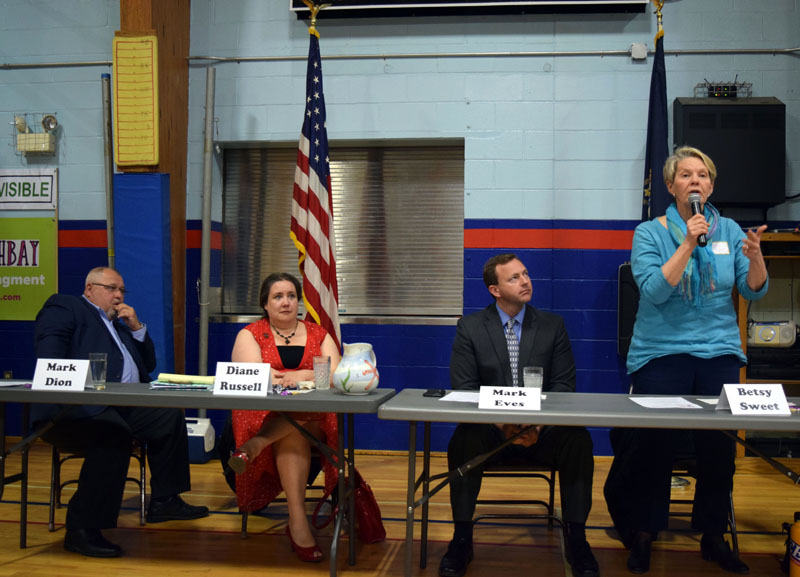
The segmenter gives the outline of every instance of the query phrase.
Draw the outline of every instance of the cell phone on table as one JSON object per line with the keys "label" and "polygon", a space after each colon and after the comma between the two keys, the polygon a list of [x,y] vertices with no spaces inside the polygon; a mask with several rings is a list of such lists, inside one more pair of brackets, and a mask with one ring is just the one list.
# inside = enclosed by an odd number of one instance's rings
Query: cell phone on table
{"label": "cell phone on table", "polygon": [[424,397],[433,397],[440,398],[445,396],[447,392],[445,389],[427,389],[423,394]]}

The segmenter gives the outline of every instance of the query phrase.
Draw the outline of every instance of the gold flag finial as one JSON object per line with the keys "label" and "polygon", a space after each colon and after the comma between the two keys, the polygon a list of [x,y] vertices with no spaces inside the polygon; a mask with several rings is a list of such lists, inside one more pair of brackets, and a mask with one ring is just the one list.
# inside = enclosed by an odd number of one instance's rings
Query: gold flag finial
{"label": "gold flag finial", "polygon": [[317,4],[309,0],[302,0],[305,5],[309,8],[310,12],[310,23],[309,34],[313,34],[318,38],[320,37],[318,32],[316,29],[316,22],[317,16],[320,10],[330,5],[328,4]]}
{"label": "gold flag finial", "polygon": [[657,26],[658,30],[655,38],[656,40],[664,35],[662,23],[662,10],[665,0],[651,0],[655,7],[657,18]]}

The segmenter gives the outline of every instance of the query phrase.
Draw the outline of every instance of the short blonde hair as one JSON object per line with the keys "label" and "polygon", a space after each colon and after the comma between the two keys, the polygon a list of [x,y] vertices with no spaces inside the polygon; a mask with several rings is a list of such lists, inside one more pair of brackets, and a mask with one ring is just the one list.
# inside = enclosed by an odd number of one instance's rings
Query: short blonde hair
{"label": "short blonde hair", "polygon": [[682,146],[677,149],[666,161],[663,168],[663,176],[665,184],[669,185],[674,182],[675,175],[677,171],[677,166],[680,161],[689,158],[697,158],[701,160],[707,168],[712,184],[714,183],[717,175],[716,167],[711,158],[700,150],[696,148],[688,146]]}

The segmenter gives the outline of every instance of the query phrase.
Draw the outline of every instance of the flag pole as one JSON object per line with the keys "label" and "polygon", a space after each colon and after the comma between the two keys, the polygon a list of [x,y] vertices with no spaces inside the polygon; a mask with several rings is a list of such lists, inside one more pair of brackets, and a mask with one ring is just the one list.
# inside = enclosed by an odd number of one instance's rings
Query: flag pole
{"label": "flag pole", "polygon": [[662,15],[662,11],[663,5],[665,0],[652,0],[653,4],[655,5],[657,18],[657,27],[658,29],[656,37],[663,36]]}
{"label": "flag pole", "polygon": [[318,4],[314,3],[310,0],[302,0],[305,5],[309,8],[310,12],[310,21],[309,34],[314,34],[319,40],[320,36],[316,28],[316,22],[319,11],[331,5],[329,4]]}
{"label": "flag pole", "polygon": [[302,0],[311,13],[309,32],[309,57],[306,75],[306,108],[298,146],[297,166],[295,172],[290,230],[290,237],[298,251],[298,269],[302,276],[303,298],[307,318],[311,318],[328,332],[340,349],[341,337],[338,314],[338,283],[336,278],[334,225],[327,129],[319,40],[320,36],[316,28],[316,21],[319,11],[329,5],[316,3],[311,0]]}

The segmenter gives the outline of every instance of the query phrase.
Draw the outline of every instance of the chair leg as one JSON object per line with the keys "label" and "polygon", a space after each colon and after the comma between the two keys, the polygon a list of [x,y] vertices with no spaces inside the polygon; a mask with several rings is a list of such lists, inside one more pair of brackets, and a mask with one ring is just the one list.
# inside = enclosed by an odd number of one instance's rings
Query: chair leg
{"label": "chair leg", "polygon": [[729,494],[729,501],[730,505],[729,514],[729,525],[731,537],[733,553],[738,556],[739,553],[738,536],[735,517],[734,504],[733,499],[733,495],[732,490]]}
{"label": "chair leg", "polygon": [[60,455],[58,450],[54,447],[52,447],[51,458],[51,480],[49,506],[48,528],[49,532],[55,532],[55,520],[54,520],[56,504],[56,497],[57,493],[60,493],[60,480],[59,476],[60,462]]}
{"label": "chair leg", "polygon": [[147,445],[143,444],[140,449],[139,461],[140,471],[139,479],[140,495],[140,526],[144,526],[146,522],[146,510],[145,506],[146,496],[146,464],[145,466],[147,451]]}
{"label": "chair leg", "polygon": [[552,530],[554,523],[553,517],[555,514],[555,493],[556,473],[556,469],[551,469],[551,473],[549,481],[549,512],[551,517],[548,518],[548,528]]}

